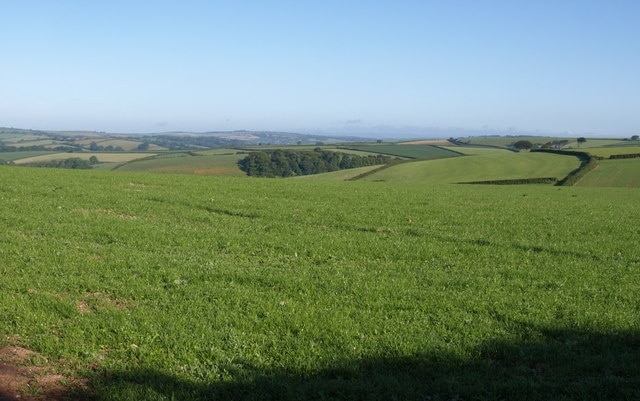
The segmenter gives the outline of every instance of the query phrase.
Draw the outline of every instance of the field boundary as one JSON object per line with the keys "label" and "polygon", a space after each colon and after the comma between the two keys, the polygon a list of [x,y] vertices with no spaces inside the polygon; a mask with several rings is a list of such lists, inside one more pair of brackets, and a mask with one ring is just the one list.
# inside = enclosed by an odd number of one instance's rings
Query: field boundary
{"label": "field boundary", "polygon": [[587,174],[594,169],[598,167],[598,159],[587,152],[581,152],[546,149],[534,149],[530,152],[537,152],[550,153],[577,157],[581,162],[580,166],[576,169],[572,171],[566,176],[555,184],[557,186],[574,186]]}
{"label": "field boundary", "polygon": [[556,184],[559,180],[555,177],[539,177],[535,178],[512,179],[496,180],[477,181],[465,182],[460,182],[457,184],[469,184],[492,185],[510,185],[533,184]]}
{"label": "field boundary", "polygon": [[356,181],[369,176],[377,173],[391,167],[406,163],[415,162],[420,160],[413,159],[405,160],[395,159],[390,162],[379,167],[365,172],[345,180],[346,181]]}

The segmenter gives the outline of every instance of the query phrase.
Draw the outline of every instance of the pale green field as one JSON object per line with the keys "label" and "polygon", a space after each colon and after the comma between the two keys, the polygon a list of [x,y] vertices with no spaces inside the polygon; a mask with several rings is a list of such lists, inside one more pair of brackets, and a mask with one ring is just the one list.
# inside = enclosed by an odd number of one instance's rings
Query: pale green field
{"label": "pale green field", "polygon": [[640,187],[640,159],[634,159],[603,160],[599,161],[599,167],[587,174],[577,185],[582,186],[615,187]]}
{"label": "pale green field", "polygon": [[576,139],[572,139],[566,146],[566,148],[580,149],[595,148],[606,146],[611,146],[623,144],[626,142],[616,138],[608,139],[595,139],[587,138],[586,137],[587,141],[579,145]]}
{"label": "pale green field", "polygon": [[367,181],[396,181],[422,183],[453,183],[475,181],[507,179],[550,177],[563,178],[571,171],[579,167],[580,163],[578,159],[570,156],[539,153],[522,152],[518,153],[509,152],[502,154],[491,154],[422,161],[400,164],[363,178]]}
{"label": "pale green field", "polygon": [[239,152],[246,152],[244,153],[239,153],[244,155],[248,151],[242,151],[237,149],[223,148],[214,148],[216,149],[211,149],[194,151],[194,153],[198,154],[199,155],[209,156],[216,155],[224,155],[235,154]]}
{"label": "pale green field", "polygon": [[20,164],[55,160],[59,160],[71,158],[80,158],[86,160],[93,156],[96,156],[100,162],[127,162],[132,160],[154,156],[156,154],[150,153],[102,153],[98,152],[84,153],[71,153],[63,152],[61,153],[53,153],[36,156],[28,157],[16,160],[15,161],[16,164]]}
{"label": "pale green field", "polygon": [[640,146],[619,146],[615,147],[596,147],[583,149],[587,152],[592,155],[597,156],[608,158],[612,155],[627,154],[633,154],[640,153]]}

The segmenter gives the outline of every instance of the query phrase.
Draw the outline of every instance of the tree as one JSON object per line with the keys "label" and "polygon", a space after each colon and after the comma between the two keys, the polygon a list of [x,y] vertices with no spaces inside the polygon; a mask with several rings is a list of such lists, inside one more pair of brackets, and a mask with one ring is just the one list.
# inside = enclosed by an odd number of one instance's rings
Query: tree
{"label": "tree", "polygon": [[526,140],[522,140],[515,142],[512,146],[517,149],[522,150],[531,149],[533,148],[533,144],[530,141]]}
{"label": "tree", "polygon": [[579,146],[587,141],[588,140],[584,137],[580,137],[577,139],[578,147],[581,147]]}
{"label": "tree", "polygon": [[94,165],[94,164],[98,164],[99,162],[98,158],[94,155],[92,155],[89,159],[89,164]]}
{"label": "tree", "polygon": [[632,137],[631,135],[631,140],[632,140],[636,141],[640,139],[640,136],[638,135],[633,135]]}

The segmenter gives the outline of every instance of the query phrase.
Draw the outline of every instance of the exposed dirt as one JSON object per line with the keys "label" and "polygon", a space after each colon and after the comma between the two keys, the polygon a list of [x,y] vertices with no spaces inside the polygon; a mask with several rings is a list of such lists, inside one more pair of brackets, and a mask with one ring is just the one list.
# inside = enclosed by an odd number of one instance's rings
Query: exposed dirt
{"label": "exposed dirt", "polygon": [[11,401],[15,400],[34,401],[51,400],[56,401],[89,399],[88,393],[84,383],[80,380],[67,377],[56,372],[53,365],[37,353],[17,346],[0,347],[0,401]]}

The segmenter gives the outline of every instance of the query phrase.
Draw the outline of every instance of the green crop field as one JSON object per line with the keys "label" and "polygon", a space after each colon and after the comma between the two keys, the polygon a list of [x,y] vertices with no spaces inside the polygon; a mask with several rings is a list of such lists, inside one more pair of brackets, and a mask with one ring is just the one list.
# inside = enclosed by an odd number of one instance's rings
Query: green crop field
{"label": "green crop field", "polygon": [[640,158],[631,159],[601,160],[598,168],[588,173],[577,185],[584,186],[613,187],[633,187],[640,188]]}
{"label": "green crop field", "polygon": [[500,153],[492,153],[461,157],[405,163],[385,169],[363,179],[369,181],[398,181],[418,183],[451,183],[490,180],[498,180],[543,177],[554,177],[561,179],[580,165],[579,159],[573,157],[543,153],[518,152],[506,152]]}
{"label": "green crop field", "polygon": [[[323,181],[292,179],[253,179],[119,172],[58,170],[0,166],[0,242],[0,346],[19,346],[38,353],[25,364],[43,366],[63,376],[70,392],[56,398],[111,400],[370,400],[603,400],[640,399],[640,266],[638,189],[632,188],[449,185],[408,182]],[[24,396],[54,397],[33,385]],[[556,156],[555,165],[571,158]],[[447,160],[473,160],[481,155]],[[437,161],[408,163],[427,166]]]}

